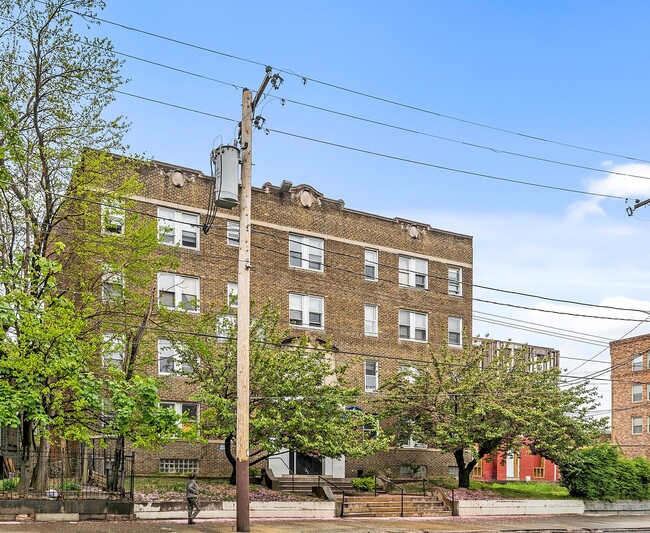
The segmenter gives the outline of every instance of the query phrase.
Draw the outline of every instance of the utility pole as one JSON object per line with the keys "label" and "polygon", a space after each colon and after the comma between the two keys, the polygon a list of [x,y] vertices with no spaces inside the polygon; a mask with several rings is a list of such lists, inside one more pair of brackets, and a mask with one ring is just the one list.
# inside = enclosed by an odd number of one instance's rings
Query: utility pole
{"label": "utility pole", "polygon": [[252,131],[255,108],[271,78],[271,67],[267,67],[265,76],[254,100],[249,89],[244,88],[242,97],[241,146],[241,186],[239,231],[240,229],[238,281],[237,388],[236,466],[236,532],[250,532],[249,469],[249,412],[250,382],[249,360],[250,346],[250,301],[251,205],[252,151]]}
{"label": "utility pole", "polygon": [[627,210],[628,216],[632,216],[635,210],[640,207],[650,204],[650,198],[645,200],[641,201],[637,199],[635,202],[634,206],[630,207],[627,207],[626,212]]}

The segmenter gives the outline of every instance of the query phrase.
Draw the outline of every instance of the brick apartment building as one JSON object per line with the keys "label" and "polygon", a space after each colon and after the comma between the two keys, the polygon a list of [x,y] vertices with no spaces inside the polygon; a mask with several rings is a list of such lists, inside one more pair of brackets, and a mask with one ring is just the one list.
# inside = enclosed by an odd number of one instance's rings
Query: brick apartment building
{"label": "brick apartment building", "polygon": [[[269,301],[280,305],[282,317],[298,334],[307,333],[315,339],[332,339],[336,363],[350,363],[347,379],[364,389],[371,398],[384,380],[399,370],[401,357],[407,360],[426,358],[429,342],[445,341],[460,348],[465,339],[471,338],[472,292],[472,238],[408,220],[387,218],[346,208],[342,200],[330,200],[308,185],[278,187],[268,183],[252,190],[251,300],[258,303]],[[238,210],[220,210],[209,234],[201,233],[200,226],[204,221],[213,178],[194,170],[156,162],[140,169],[143,190],[137,198],[139,210],[174,222],[160,221],[171,229],[166,244],[177,246],[179,265],[176,271],[159,273],[159,296],[169,304],[195,296],[202,305],[222,305],[237,288],[238,240]],[[354,475],[359,469],[376,468],[399,472],[414,465],[428,475],[446,475],[454,459],[416,443],[365,459],[324,459],[322,463],[302,462],[300,455],[289,452],[268,461],[275,475],[307,469],[337,476]],[[198,469],[201,475],[229,475],[230,469],[220,441],[192,445],[176,440],[157,452],[137,451],[137,472],[180,472]],[[167,375],[169,388],[162,400],[171,408],[200,418],[201,406],[193,403],[188,385],[181,376]],[[164,343],[160,343],[159,374],[169,374]],[[353,358],[345,353],[363,354]]]}
{"label": "brick apartment building", "polygon": [[631,457],[641,456],[650,458],[650,334],[615,341],[610,343],[612,398],[612,419],[611,439],[612,443],[620,446],[625,454]]}

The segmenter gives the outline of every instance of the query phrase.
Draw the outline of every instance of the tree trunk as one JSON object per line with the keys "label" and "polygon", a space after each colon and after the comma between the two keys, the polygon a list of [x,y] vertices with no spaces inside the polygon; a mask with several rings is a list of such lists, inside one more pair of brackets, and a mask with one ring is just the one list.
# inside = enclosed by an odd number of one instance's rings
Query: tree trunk
{"label": "tree trunk", "polygon": [[226,456],[231,465],[232,469],[230,478],[229,483],[231,485],[236,485],[236,462],[235,458],[232,453],[232,444],[234,439],[232,434],[230,434],[226,437],[224,447]]}
{"label": "tree trunk", "polygon": [[471,473],[477,462],[473,457],[468,463],[465,463],[464,450],[463,448],[458,450],[454,451],[454,455],[458,469],[458,488],[469,488],[470,486]]}
{"label": "tree trunk", "polygon": [[50,447],[51,449],[50,441],[46,437],[42,436],[37,451],[36,466],[33,475],[32,487],[38,492],[43,492],[48,488],[49,474],[49,465]]}
{"label": "tree trunk", "polygon": [[125,439],[122,435],[116,439],[115,450],[113,460],[110,470],[108,473],[107,484],[107,490],[110,492],[118,492],[120,488],[121,473],[123,468],[124,461]]}
{"label": "tree trunk", "polygon": [[20,462],[20,478],[18,488],[19,493],[26,493],[29,488],[31,480],[33,468],[34,443],[32,437],[32,422],[23,420],[21,428],[21,439]]}

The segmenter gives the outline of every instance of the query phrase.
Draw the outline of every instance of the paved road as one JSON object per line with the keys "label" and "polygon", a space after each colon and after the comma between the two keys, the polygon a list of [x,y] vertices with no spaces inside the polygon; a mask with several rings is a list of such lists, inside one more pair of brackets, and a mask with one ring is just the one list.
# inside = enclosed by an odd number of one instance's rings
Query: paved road
{"label": "paved road", "polygon": [[[630,531],[650,533],[650,515],[624,516],[572,516],[544,517],[507,517],[396,519],[354,519],[268,520],[256,519],[251,522],[251,533],[444,533],[456,533],[460,532],[483,533],[532,531],[536,532],[593,531]],[[234,520],[199,520],[193,525],[188,525],[185,521],[89,522],[25,522],[10,522],[0,523],[0,533],[121,533],[128,531],[135,533],[230,533],[236,531]]]}

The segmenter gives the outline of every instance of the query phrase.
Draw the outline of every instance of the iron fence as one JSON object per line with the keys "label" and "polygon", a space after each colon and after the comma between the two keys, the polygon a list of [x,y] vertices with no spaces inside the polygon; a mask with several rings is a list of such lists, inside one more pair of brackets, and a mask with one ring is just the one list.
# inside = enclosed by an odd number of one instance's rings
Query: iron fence
{"label": "iron fence", "polygon": [[92,449],[80,451],[69,451],[65,449],[53,449],[46,455],[30,454],[28,459],[22,460],[19,452],[0,454],[0,464],[2,468],[0,479],[0,499],[26,498],[71,499],[133,499],[134,485],[134,454],[116,457],[107,450]]}

